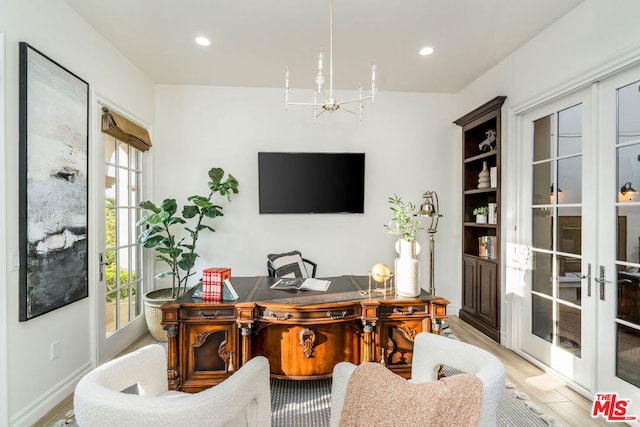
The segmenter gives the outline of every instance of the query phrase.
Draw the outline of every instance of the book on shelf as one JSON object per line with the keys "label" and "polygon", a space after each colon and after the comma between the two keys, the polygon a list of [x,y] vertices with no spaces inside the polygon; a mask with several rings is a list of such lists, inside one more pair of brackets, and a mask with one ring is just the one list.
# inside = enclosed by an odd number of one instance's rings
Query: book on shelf
{"label": "book on shelf", "polygon": [[496,188],[497,186],[497,167],[493,166],[494,167],[491,167],[489,171],[490,181],[490,187],[492,188]]}
{"label": "book on shelf", "polygon": [[216,267],[214,268],[208,268],[203,270],[202,277],[202,300],[222,301],[223,297],[223,281],[231,279],[231,269],[224,267]]}
{"label": "book on shelf", "polygon": [[497,224],[497,203],[488,203],[488,223],[491,224]]}
{"label": "book on shelf", "polygon": [[482,258],[487,258],[486,241],[485,236],[482,236],[478,238],[479,250],[478,256]]}
{"label": "book on shelf", "polygon": [[497,236],[478,236],[479,247],[478,256],[482,258],[493,260],[497,259],[498,248],[497,243]]}

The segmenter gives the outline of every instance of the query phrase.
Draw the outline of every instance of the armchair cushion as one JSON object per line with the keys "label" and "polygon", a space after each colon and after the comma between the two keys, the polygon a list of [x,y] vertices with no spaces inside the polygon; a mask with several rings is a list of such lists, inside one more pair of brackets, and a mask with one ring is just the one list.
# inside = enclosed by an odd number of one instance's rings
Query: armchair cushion
{"label": "armchair cushion", "polygon": [[305,266],[300,251],[292,251],[287,253],[275,254],[271,254],[267,255],[269,265],[273,268],[275,277],[288,278],[308,278],[309,275]]}
{"label": "armchair cushion", "polygon": [[412,383],[390,371],[381,364],[369,362],[357,366],[348,381],[340,422],[340,426],[371,426],[382,425],[392,420],[395,425],[462,426],[477,426],[482,404],[482,381],[473,374],[461,374],[443,378],[436,382]]}

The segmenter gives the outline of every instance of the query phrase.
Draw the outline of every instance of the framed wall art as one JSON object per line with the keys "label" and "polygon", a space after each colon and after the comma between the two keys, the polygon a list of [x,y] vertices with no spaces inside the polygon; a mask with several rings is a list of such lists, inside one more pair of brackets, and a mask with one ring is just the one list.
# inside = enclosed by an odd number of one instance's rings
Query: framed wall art
{"label": "framed wall art", "polygon": [[19,99],[20,161],[19,197],[20,223],[20,300],[19,321],[26,321],[84,298],[88,296],[88,253],[87,236],[88,214],[88,131],[89,87],[88,83],[26,43],[21,42],[19,46],[20,56],[19,73],[20,95]]}

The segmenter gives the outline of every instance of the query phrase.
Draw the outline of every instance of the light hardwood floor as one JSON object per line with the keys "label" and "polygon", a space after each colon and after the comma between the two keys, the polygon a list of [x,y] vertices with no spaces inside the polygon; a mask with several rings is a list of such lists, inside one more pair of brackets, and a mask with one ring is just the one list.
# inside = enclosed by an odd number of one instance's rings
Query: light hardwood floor
{"label": "light hardwood floor", "polygon": [[601,418],[595,419],[590,416],[592,402],[570,388],[562,381],[551,375],[546,373],[514,352],[497,343],[479,332],[456,316],[452,316],[447,321],[453,334],[464,341],[482,348],[497,356],[505,365],[508,381],[515,385],[516,390],[527,394],[533,403],[541,409],[543,413],[551,415],[564,426],[578,426],[582,427],[601,426],[611,426]]}
{"label": "light hardwood floor", "polygon": [[[453,334],[464,341],[482,348],[494,354],[505,364],[508,381],[515,385],[515,390],[527,394],[531,400],[546,414],[554,416],[558,422],[567,427],[572,426],[586,427],[611,425],[600,419],[594,419],[590,416],[591,406],[591,401],[571,389],[560,380],[546,373],[515,353],[485,336],[457,317],[452,316],[447,321]],[[56,425],[57,421],[64,419],[67,413],[72,410],[73,404],[72,394],[35,424],[38,427],[50,427]],[[132,351],[154,341],[150,334],[145,334],[122,353]]]}

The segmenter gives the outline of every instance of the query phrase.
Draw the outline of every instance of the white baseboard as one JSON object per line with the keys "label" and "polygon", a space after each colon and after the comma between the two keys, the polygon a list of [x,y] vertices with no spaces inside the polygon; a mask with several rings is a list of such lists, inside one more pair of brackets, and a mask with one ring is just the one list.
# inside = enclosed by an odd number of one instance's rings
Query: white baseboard
{"label": "white baseboard", "polygon": [[92,370],[93,366],[91,362],[87,363],[59,382],[9,419],[9,426],[14,427],[27,427],[32,426],[74,391],[76,385],[84,375]]}

